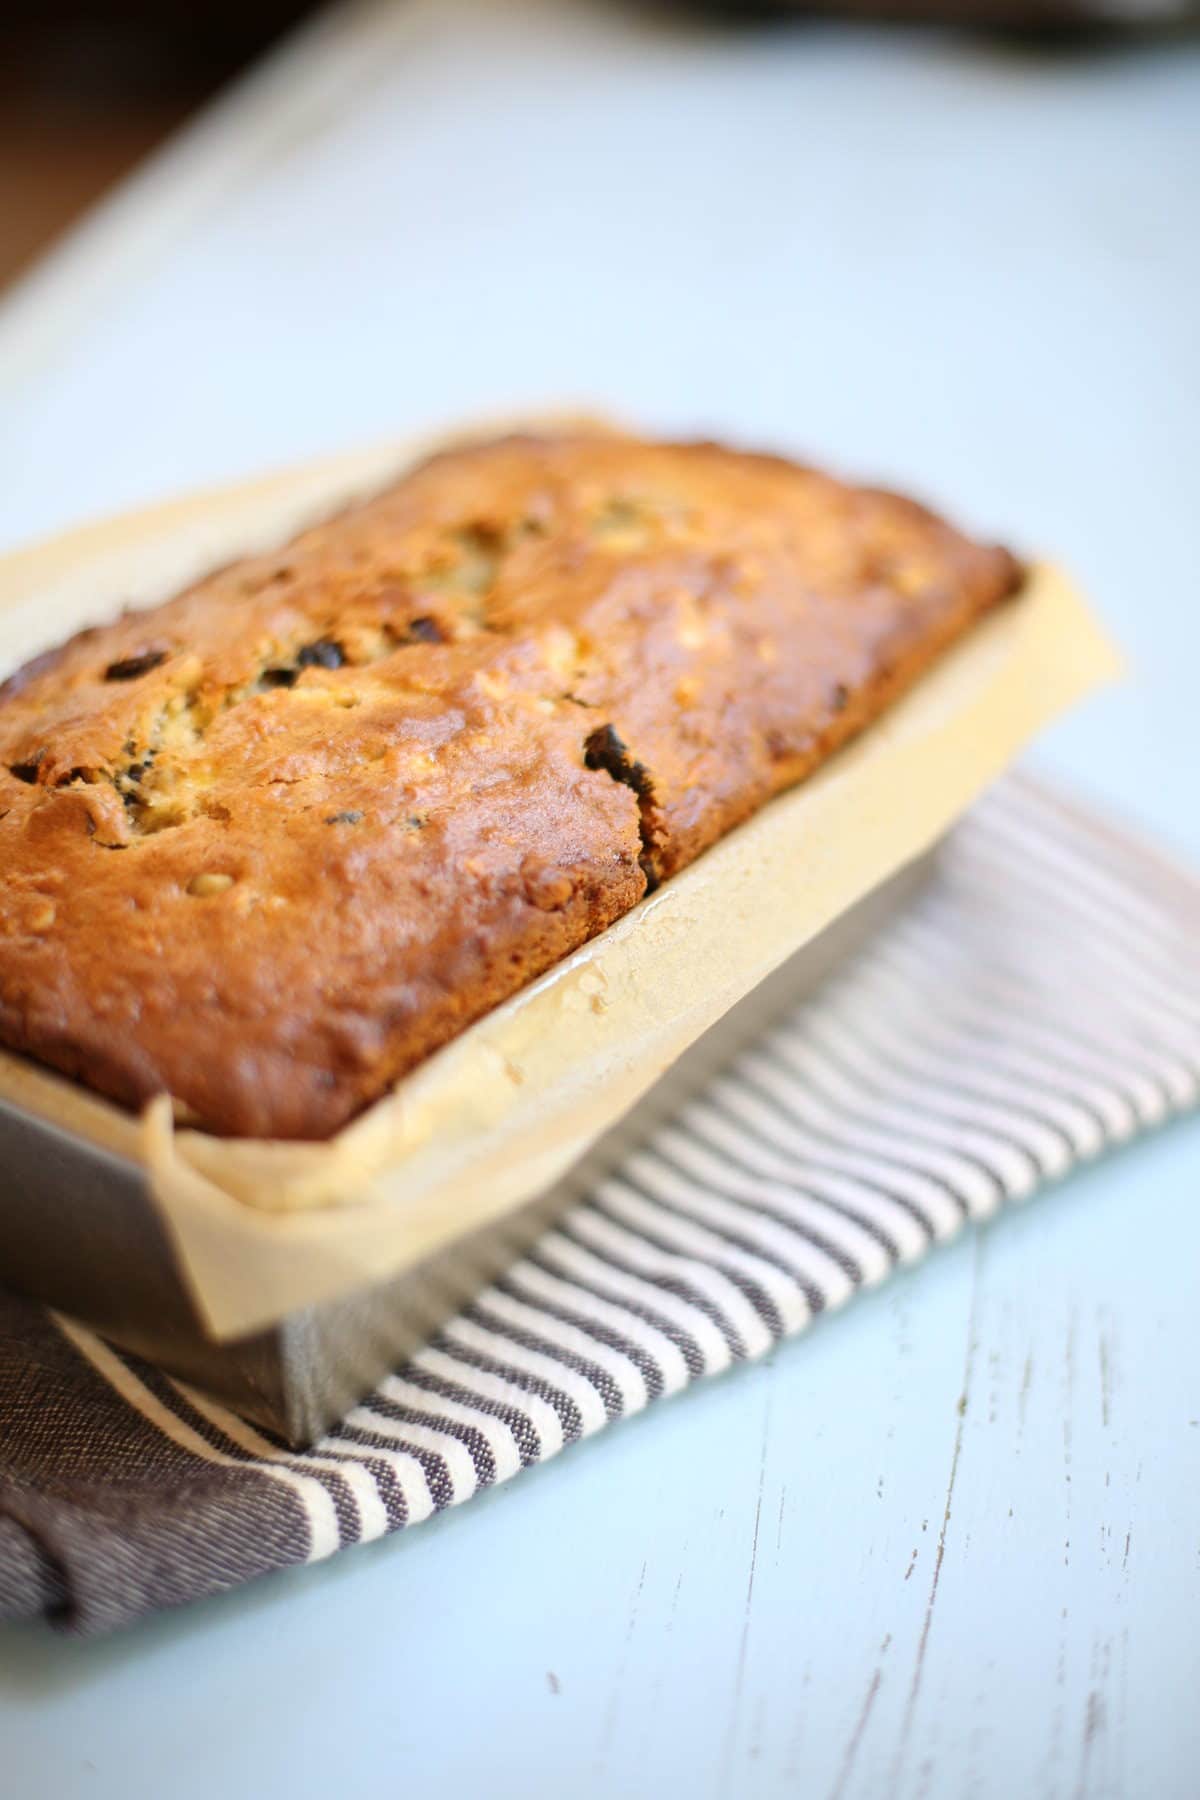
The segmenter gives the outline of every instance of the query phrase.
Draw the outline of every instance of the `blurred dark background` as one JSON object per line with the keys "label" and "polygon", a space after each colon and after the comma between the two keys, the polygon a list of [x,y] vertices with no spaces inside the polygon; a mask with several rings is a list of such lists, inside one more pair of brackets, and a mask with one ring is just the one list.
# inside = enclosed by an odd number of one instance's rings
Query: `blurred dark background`
{"label": "blurred dark background", "polygon": [[185,8],[163,0],[104,0],[87,6],[79,0],[0,0],[0,288],[8,284],[82,212],[233,76],[315,8],[298,0],[207,0]]}

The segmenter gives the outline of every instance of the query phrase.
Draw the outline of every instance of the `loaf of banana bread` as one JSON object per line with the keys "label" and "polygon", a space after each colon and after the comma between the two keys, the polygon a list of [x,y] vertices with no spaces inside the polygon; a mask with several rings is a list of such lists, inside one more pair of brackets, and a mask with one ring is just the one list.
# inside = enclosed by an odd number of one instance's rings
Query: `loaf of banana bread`
{"label": "loaf of banana bread", "polygon": [[0,689],[0,1040],[132,1107],[167,1089],[196,1124],[223,1135],[325,1138],[465,1026],[605,928],[778,791],[799,781],[870,721],[983,613],[1018,590],[1022,572],[1007,552],[977,545],[914,503],[765,456],[586,431],[517,435],[449,450],[275,554],[238,561],[163,604],[85,632],[13,675]]}

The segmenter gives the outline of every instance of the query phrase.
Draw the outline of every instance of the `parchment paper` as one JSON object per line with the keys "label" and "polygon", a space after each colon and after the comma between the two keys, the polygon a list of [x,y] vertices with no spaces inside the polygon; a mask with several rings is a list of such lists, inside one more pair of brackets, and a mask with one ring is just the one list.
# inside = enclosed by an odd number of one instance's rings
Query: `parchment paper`
{"label": "parchment paper", "polygon": [[[243,1335],[301,1308],[391,1275],[548,1187],[720,1015],[845,909],[936,840],[1047,720],[1120,670],[1116,653],[1063,574],[1039,564],[1018,600],[986,620],[885,717],[802,786],[777,799],[597,939],[449,1044],[333,1140],[317,1145],[221,1140],[175,1126],[171,1101],[164,1095],[139,1119],[22,1059],[0,1052],[0,1095],[142,1165],[207,1328],[219,1339]],[[273,544],[432,447],[374,450],[86,528],[0,561],[0,672],[129,603],[149,604],[232,556]]]}

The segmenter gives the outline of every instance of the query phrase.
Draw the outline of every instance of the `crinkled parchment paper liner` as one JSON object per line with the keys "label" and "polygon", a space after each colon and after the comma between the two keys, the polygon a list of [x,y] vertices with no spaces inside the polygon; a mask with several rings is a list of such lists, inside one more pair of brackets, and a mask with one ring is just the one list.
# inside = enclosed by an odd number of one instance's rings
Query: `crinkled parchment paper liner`
{"label": "crinkled parchment paper liner", "polygon": [[[1120,669],[1117,655],[1064,576],[1038,565],[1019,599],[984,622],[877,724],[801,787],[779,798],[593,942],[453,1041],[331,1142],[320,1145],[220,1140],[176,1126],[165,1096],[138,1119],[21,1059],[0,1053],[0,1096],[143,1165],[206,1326],[219,1339],[254,1331],[298,1309],[395,1274],[547,1188],[717,1017],[866,892],[932,844],[1045,722]],[[82,530],[0,562],[0,671],[122,604],[151,602],[232,555],[281,541],[308,519],[376,483],[427,446],[373,451]]]}

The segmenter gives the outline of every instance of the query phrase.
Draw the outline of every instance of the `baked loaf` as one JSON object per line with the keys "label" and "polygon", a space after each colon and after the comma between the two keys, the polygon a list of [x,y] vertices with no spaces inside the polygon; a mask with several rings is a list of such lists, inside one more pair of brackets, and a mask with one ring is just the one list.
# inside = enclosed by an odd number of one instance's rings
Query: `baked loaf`
{"label": "baked loaf", "polygon": [[133,1107],[165,1088],[196,1124],[221,1134],[324,1138],[465,1026],[602,930],[778,791],[800,780],[876,715],[982,614],[1018,589],[1021,571],[1006,551],[978,546],[912,502],[766,457],[700,444],[662,445],[599,432],[511,436],[439,454],[374,499],[306,532],[280,552],[234,563],[163,605],[80,634],[0,686],[0,1040]]}

